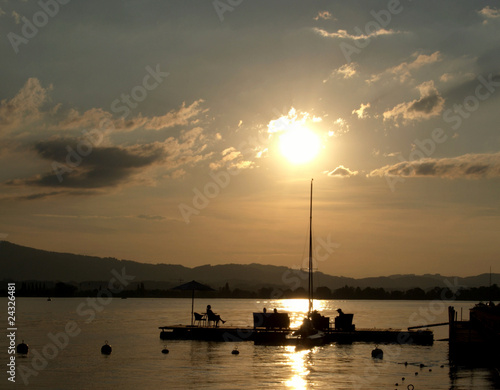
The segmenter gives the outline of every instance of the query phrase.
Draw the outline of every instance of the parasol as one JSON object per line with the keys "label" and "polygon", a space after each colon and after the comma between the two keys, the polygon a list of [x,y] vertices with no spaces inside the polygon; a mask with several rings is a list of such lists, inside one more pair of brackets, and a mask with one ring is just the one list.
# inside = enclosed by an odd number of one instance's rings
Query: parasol
{"label": "parasol", "polygon": [[192,292],[192,302],[191,321],[191,325],[193,325],[194,311],[194,294],[195,290],[202,291],[215,291],[215,290],[208,286],[195,281],[196,280],[192,280],[192,281],[186,283],[173,288],[179,290],[189,291],[190,289]]}

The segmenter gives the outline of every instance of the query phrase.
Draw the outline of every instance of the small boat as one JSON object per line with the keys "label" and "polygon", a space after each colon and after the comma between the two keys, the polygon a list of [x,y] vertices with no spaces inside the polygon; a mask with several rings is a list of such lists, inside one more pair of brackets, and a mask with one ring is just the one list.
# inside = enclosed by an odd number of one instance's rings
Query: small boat
{"label": "small boat", "polygon": [[312,211],[313,189],[313,179],[311,179],[310,196],[309,246],[308,282],[308,311],[307,315],[299,329],[291,335],[298,337],[297,341],[297,346],[301,347],[308,348],[325,344],[325,333],[321,330],[329,328],[329,319],[320,315],[314,308],[314,293],[313,272],[312,223]]}

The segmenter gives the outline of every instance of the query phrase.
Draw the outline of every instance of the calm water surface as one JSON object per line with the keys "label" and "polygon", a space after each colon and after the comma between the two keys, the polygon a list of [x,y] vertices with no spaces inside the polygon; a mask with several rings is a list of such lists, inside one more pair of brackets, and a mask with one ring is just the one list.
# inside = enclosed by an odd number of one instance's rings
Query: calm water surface
{"label": "calm water surface", "polygon": [[[411,383],[415,389],[498,389],[498,373],[487,368],[450,367],[447,356],[448,343],[436,341],[433,346],[380,345],[384,352],[384,360],[374,360],[369,356],[375,344],[357,343],[346,345],[333,344],[304,351],[295,351],[294,347],[256,346],[251,342],[225,343],[190,341],[169,341],[167,345],[170,353],[166,355],[160,353],[166,343],[160,340],[158,326],[190,323],[191,300],[187,299],[110,299],[108,305],[89,306],[85,298],[61,299],[17,298],[17,343],[24,339],[31,351],[27,358],[16,357],[17,372],[15,385],[7,381],[8,374],[3,375],[0,388],[72,389],[216,389],[405,389]],[[332,301],[315,301],[315,307],[333,318],[339,306],[345,313],[354,313],[354,322],[358,328],[384,328],[403,329],[412,325],[447,321],[447,303],[424,301]],[[307,309],[307,300],[209,300],[197,299],[194,311],[203,312],[207,304],[227,321],[226,325],[252,326],[252,312],[264,308],[290,312],[293,326],[298,324]],[[58,349],[50,335],[57,335],[60,345],[64,345],[65,337],[61,335],[69,321],[74,321],[80,334],[67,337],[67,346]],[[472,302],[452,302],[459,313],[462,307],[465,320]],[[110,356],[101,356],[100,349],[106,339],[114,350]],[[0,343],[4,366],[7,362],[7,340],[4,336]],[[447,337],[447,327],[435,328],[435,339]],[[235,347],[239,349],[240,355],[230,354]],[[41,360],[38,354],[45,355],[48,359]]]}

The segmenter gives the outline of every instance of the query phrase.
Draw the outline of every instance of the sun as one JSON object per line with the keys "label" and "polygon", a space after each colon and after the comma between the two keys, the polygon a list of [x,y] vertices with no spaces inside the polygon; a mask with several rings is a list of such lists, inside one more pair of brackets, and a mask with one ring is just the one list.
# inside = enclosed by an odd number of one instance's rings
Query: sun
{"label": "sun", "polygon": [[321,144],[318,136],[312,131],[306,127],[304,127],[296,123],[294,125],[289,127],[286,131],[281,134],[279,138],[279,146],[282,154],[291,164],[302,164],[307,163],[314,159],[319,153]]}

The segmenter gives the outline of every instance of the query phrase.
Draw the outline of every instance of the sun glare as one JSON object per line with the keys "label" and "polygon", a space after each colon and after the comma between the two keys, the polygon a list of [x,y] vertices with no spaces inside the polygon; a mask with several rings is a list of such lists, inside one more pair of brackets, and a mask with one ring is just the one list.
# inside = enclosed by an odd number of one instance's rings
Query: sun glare
{"label": "sun glare", "polygon": [[280,150],[282,154],[287,160],[293,164],[301,164],[309,162],[316,157],[320,149],[320,138],[312,131],[305,127],[295,124],[294,126],[290,126],[284,133],[280,135],[279,142]]}

